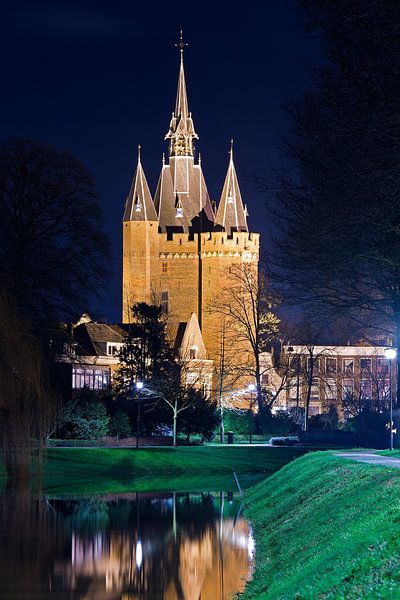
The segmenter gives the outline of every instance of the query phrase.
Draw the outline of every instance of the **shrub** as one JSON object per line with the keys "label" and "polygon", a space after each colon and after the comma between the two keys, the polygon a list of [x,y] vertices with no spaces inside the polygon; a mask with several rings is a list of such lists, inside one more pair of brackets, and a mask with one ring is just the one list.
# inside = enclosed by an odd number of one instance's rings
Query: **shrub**
{"label": "shrub", "polygon": [[131,436],[132,430],[128,414],[125,411],[119,410],[115,412],[110,421],[109,428],[110,435],[114,436],[118,438],[125,438]]}

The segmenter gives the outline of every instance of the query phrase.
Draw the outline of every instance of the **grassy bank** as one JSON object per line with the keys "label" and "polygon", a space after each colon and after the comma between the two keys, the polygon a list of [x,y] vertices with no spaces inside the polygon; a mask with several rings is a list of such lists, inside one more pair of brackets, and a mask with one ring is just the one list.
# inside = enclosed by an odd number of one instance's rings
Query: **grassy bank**
{"label": "grassy bank", "polygon": [[268,476],[290,461],[304,453],[304,449],[267,447],[203,447],[140,449],[80,448],[56,448],[46,450],[43,478],[44,490],[50,492],[68,492],[75,493],[136,491],[174,489],[196,490],[203,486],[205,481],[209,481],[210,489],[231,489],[225,487],[228,481],[232,482],[232,473],[236,472],[244,487],[254,482],[253,476]]}
{"label": "grassy bank", "polygon": [[400,597],[400,470],[373,466],[337,458],[328,453],[317,452],[300,458],[247,492],[245,497],[246,515],[252,520],[256,538],[256,568],[253,579],[247,587],[242,600],[283,600],[330,599],[357,600],[396,599]]}

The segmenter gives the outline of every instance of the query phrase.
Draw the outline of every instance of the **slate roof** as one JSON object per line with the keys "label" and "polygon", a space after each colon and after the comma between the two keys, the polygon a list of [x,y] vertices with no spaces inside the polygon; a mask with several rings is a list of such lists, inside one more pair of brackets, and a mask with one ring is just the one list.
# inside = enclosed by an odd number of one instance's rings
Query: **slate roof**
{"label": "slate roof", "polygon": [[141,162],[140,153],[140,148],[139,146],[138,158],[138,162],[131,187],[126,201],[123,221],[157,221],[157,216],[150,191],[148,185]]}

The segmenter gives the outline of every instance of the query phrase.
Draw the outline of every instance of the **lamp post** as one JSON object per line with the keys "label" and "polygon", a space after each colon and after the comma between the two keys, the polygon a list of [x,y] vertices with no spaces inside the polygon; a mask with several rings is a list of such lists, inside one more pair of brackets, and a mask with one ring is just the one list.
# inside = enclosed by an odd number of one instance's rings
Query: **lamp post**
{"label": "lamp post", "polygon": [[139,381],[138,380],[135,384],[138,396],[137,403],[137,422],[136,443],[136,447],[138,450],[139,446],[140,423],[140,402],[141,398],[140,397],[140,393],[143,388],[143,382]]}
{"label": "lamp post", "polygon": [[393,422],[393,407],[392,384],[392,363],[396,358],[397,354],[397,350],[394,348],[386,348],[384,351],[385,358],[389,361],[389,390],[390,412],[390,421],[389,425],[390,435],[390,450],[393,450],[393,435],[394,431]]}
{"label": "lamp post", "polygon": [[253,394],[256,387],[254,384],[249,384],[247,389],[250,391],[250,417],[249,422],[250,420],[249,435],[249,442],[251,445],[252,441],[252,432],[253,412]]}

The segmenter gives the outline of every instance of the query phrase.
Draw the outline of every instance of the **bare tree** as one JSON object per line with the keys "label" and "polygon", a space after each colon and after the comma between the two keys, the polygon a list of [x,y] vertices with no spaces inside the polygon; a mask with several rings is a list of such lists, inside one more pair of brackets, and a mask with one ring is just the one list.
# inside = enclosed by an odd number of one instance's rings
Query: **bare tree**
{"label": "bare tree", "polygon": [[398,120],[400,53],[397,41],[400,24],[399,4],[395,1],[331,0],[299,0],[308,30],[320,37],[326,61],[314,71],[314,87],[301,97],[286,104],[291,128],[282,145],[288,166],[274,181],[264,181],[277,230],[277,242],[269,257],[275,282],[283,287],[285,300],[310,307],[326,320],[347,317],[352,326],[392,336],[396,347],[400,344],[400,212],[399,177],[400,133]]}
{"label": "bare tree", "polygon": [[261,382],[262,370],[261,354],[266,350],[278,331],[279,320],[271,309],[274,302],[268,288],[266,279],[263,273],[257,271],[257,266],[252,263],[243,262],[231,266],[228,283],[210,307],[210,310],[217,312],[224,317],[225,347],[235,354],[236,372],[242,376],[250,376],[254,378],[256,386],[256,399],[259,412],[262,413],[265,408],[263,398]]}
{"label": "bare tree", "polygon": [[208,383],[210,374],[209,369],[203,370],[202,365],[195,361],[176,357],[169,365],[163,373],[147,382],[141,393],[154,404],[155,411],[160,403],[165,405],[169,410],[172,418],[173,430],[173,446],[177,446],[178,420],[181,414],[193,405],[200,400],[207,401],[209,385]]}

